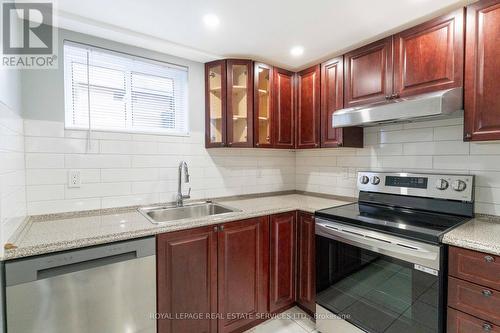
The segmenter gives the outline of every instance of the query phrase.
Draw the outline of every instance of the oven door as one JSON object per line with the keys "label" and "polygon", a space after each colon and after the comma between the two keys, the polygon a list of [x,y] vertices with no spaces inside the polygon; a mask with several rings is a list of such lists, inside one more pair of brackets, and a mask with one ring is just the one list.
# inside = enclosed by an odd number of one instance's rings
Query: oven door
{"label": "oven door", "polygon": [[[316,218],[316,303],[323,308],[337,315],[366,332],[381,333],[440,333],[444,332],[444,275],[440,265],[444,252],[443,247],[409,240],[374,231]],[[345,322],[330,318],[324,319],[318,317],[318,321],[327,320],[331,321],[327,326],[320,322],[318,326],[339,328],[344,327]],[[340,325],[335,327],[335,320]]]}

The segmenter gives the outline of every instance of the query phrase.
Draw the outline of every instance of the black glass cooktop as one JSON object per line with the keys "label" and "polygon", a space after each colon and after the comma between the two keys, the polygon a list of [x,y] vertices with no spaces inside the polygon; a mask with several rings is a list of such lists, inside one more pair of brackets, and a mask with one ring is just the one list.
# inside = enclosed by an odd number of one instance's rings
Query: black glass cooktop
{"label": "black glass cooktop", "polygon": [[397,208],[383,205],[360,203],[355,203],[342,206],[334,207],[316,211],[315,216],[351,225],[380,231],[403,237],[419,240],[431,243],[440,243],[443,235],[448,231],[469,220],[469,217],[435,213],[401,208]]}

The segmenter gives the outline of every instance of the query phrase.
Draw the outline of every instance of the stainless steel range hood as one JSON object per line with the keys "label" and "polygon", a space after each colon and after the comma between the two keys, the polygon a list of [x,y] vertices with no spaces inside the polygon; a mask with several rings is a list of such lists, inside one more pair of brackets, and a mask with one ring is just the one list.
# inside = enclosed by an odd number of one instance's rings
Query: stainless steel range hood
{"label": "stainless steel range hood", "polygon": [[333,115],[332,122],[332,127],[365,126],[370,126],[382,123],[412,121],[418,121],[437,118],[448,117],[457,114],[457,111],[463,110],[463,106],[462,87],[461,87],[408,97],[395,99],[386,102],[364,106],[344,109],[336,111]]}

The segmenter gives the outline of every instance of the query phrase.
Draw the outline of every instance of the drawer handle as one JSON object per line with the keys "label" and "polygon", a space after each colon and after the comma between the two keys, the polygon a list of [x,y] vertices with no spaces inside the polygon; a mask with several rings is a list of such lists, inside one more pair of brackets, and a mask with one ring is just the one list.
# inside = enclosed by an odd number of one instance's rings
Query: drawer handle
{"label": "drawer handle", "polygon": [[492,328],[493,328],[491,324],[487,323],[485,323],[482,325],[483,331],[487,332],[491,332]]}
{"label": "drawer handle", "polygon": [[492,263],[490,262],[495,262],[495,258],[489,255],[486,255],[484,258],[486,262]]}
{"label": "drawer handle", "polygon": [[492,296],[492,294],[493,294],[491,290],[483,290],[482,292],[483,296],[488,297]]}

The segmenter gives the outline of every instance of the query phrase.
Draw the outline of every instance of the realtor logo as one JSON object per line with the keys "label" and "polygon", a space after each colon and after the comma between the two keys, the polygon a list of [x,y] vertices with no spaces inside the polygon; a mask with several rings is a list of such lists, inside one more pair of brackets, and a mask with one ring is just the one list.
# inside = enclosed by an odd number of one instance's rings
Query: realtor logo
{"label": "realtor logo", "polygon": [[2,2],[2,67],[6,67],[28,69],[32,68],[37,69],[57,68],[57,57],[54,51],[57,51],[56,40],[53,16],[54,7],[52,2]]}

